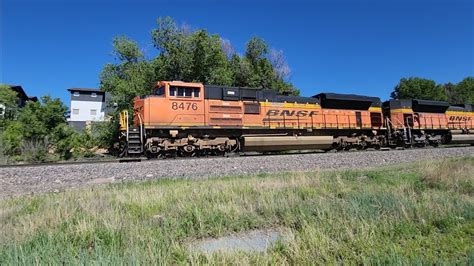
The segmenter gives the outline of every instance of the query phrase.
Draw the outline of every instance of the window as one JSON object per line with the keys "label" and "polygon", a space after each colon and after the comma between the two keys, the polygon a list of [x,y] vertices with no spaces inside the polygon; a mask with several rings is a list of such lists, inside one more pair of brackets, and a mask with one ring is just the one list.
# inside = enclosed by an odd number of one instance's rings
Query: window
{"label": "window", "polygon": [[177,87],[170,87],[170,94],[168,95],[173,96],[178,96],[176,95],[177,89]]}
{"label": "window", "polygon": [[189,88],[178,87],[177,92],[178,90],[177,95],[179,97],[191,97],[191,95],[186,93],[186,92],[188,89]]}
{"label": "window", "polygon": [[77,91],[76,91],[72,94],[77,97],[78,96],[80,96],[80,93]]}
{"label": "window", "polygon": [[79,109],[73,109],[73,112],[71,112],[75,115],[78,115],[79,113]]}
{"label": "window", "polygon": [[97,93],[93,92],[91,93],[91,97],[97,97]]}
{"label": "window", "polygon": [[200,90],[199,88],[189,87],[184,87],[172,86],[171,88],[170,86],[170,91],[169,95],[171,96],[184,97],[191,97],[198,98],[200,95]]}
{"label": "window", "polygon": [[94,116],[97,115],[97,110],[95,109],[91,109],[90,111],[90,115]]}
{"label": "window", "polygon": [[164,95],[165,93],[165,87],[163,86],[155,90],[155,95],[160,96]]}

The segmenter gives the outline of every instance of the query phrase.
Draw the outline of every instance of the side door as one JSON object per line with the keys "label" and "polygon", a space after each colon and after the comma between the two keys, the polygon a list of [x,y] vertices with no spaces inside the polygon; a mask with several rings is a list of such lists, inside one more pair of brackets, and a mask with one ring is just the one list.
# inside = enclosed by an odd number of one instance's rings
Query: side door
{"label": "side door", "polygon": [[356,118],[356,127],[361,128],[362,128],[362,119],[361,112],[355,112]]}

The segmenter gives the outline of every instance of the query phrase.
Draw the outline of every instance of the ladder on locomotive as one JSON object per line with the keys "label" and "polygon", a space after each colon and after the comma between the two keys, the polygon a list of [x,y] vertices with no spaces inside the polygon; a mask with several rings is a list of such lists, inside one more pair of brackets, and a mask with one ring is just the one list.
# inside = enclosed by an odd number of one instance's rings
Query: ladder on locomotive
{"label": "ladder on locomotive", "polygon": [[127,149],[127,153],[130,155],[138,155],[143,153],[142,136],[141,132],[141,127],[130,127],[128,132]]}
{"label": "ladder on locomotive", "polygon": [[143,153],[143,144],[144,134],[143,125],[143,121],[140,115],[141,114],[138,114],[139,122],[139,127],[130,127],[129,124],[128,111],[125,110],[121,115],[121,121],[121,125],[126,125],[126,147],[127,155],[139,155]]}
{"label": "ladder on locomotive", "polygon": [[[406,127],[404,123],[401,123],[403,131],[403,140],[405,145],[413,146],[412,131],[407,119],[407,125]],[[397,140],[393,138],[392,137],[392,129],[394,129],[395,128],[393,123],[390,118],[386,117],[386,123],[388,131],[388,138],[389,145],[395,145],[397,144]]]}

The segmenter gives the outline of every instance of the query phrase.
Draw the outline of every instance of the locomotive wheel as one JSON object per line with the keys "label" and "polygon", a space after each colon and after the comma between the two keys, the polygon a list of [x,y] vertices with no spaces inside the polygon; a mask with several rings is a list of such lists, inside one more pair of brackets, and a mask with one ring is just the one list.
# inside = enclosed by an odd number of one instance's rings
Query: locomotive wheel
{"label": "locomotive wheel", "polygon": [[365,141],[361,141],[358,146],[358,150],[363,150],[367,149],[368,145],[369,144]]}
{"label": "locomotive wheel", "polygon": [[145,152],[145,156],[149,159],[154,159],[159,157],[160,155],[159,151],[158,153]]}
{"label": "locomotive wheel", "polygon": [[221,144],[217,146],[216,149],[213,150],[213,154],[217,156],[224,156],[226,151],[226,149],[225,145]]}
{"label": "locomotive wheel", "polygon": [[179,152],[180,150],[180,155],[184,156],[185,157],[192,157],[196,155],[196,147],[192,145],[186,145],[181,147],[180,146]]}

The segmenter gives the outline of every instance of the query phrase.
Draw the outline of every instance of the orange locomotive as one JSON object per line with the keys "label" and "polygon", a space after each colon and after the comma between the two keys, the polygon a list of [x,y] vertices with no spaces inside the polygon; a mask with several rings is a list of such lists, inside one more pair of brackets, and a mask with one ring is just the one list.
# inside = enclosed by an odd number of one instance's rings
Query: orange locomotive
{"label": "orange locomotive", "polygon": [[463,144],[474,144],[474,112],[472,112],[472,105],[454,106],[450,106],[447,102],[409,99],[402,100],[392,100],[388,101],[383,104],[384,112],[387,122],[388,128],[387,135],[389,139],[393,141],[394,146],[400,146],[405,144],[423,147],[429,145],[436,146],[442,143]]}
{"label": "orange locomotive", "polygon": [[[139,155],[144,154],[148,157],[169,156],[192,156],[198,154],[221,154],[232,151],[277,151],[301,149],[343,149],[391,146],[419,143],[413,138],[407,138],[406,130],[412,128],[401,123],[399,129],[391,120],[404,121],[405,117],[396,117],[394,113],[385,118],[382,112],[382,104],[379,98],[354,95],[323,93],[310,97],[302,97],[277,95],[275,90],[204,85],[200,83],[188,83],[177,81],[157,82],[153,95],[134,98],[133,127],[129,127],[127,112],[121,112],[122,148],[122,155]],[[424,136],[427,144],[436,144],[447,141],[446,137],[449,133],[446,116],[441,119],[441,113],[434,115],[423,115],[421,120],[440,116],[436,125],[440,131],[433,132],[429,131],[430,136]],[[383,108],[386,113],[388,108]]]}

